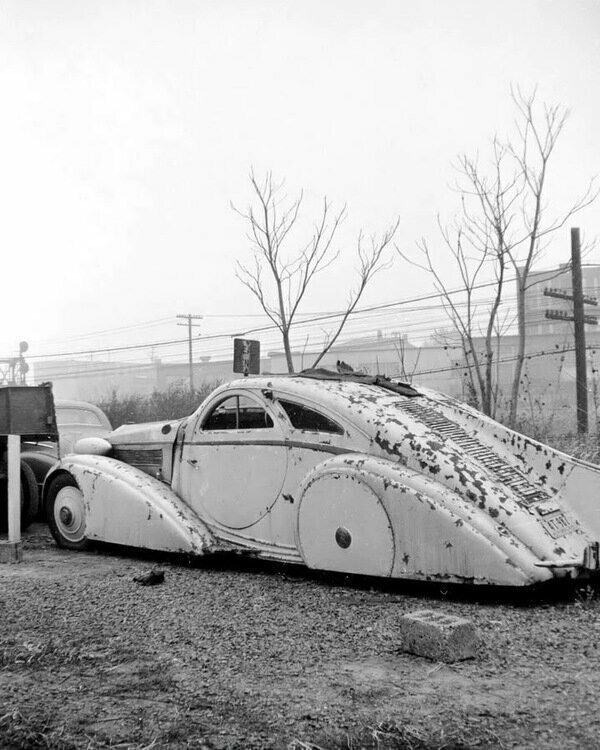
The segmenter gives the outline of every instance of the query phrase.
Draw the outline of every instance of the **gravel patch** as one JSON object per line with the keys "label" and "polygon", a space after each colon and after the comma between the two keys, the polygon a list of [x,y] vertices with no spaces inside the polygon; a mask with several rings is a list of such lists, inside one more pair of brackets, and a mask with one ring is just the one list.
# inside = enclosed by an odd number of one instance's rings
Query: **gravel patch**
{"label": "gravel patch", "polygon": [[[600,693],[600,606],[595,592],[589,588],[571,600],[525,603],[445,599],[407,587],[316,575],[306,571],[257,564],[238,557],[212,560],[190,568],[172,559],[146,558],[104,548],[87,554],[57,550],[43,526],[36,526],[25,539],[24,562],[0,567],[0,746],[10,748],[178,748],[327,750],[341,748],[575,748],[600,746],[597,700]],[[484,637],[481,657],[449,666],[399,652],[398,617],[425,607],[472,620]],[[165,571],[164,584],[142,587],[132,580],[158,565]]]}

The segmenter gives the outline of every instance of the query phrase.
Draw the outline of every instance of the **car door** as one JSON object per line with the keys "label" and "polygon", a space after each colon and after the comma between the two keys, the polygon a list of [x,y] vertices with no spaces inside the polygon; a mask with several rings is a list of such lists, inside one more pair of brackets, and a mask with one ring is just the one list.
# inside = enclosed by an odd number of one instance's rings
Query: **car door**
{"label": "car door", "polygon": [[302,401],[295,397],[281,393],[276,396],[276,404],[282,409],[288,424],[290,455],[288,459],[288,467],[283,494],[287,497],[294,498],[298,486],[311,469],[334,455],[357,451],[361,452],[368,449],[368,439],[339,416],[328,413],[322,406]]}
{"label": "car door", "polygon": [[287,454],[282,427],[277,416],[258,394],[240,390],[223,394],[201,411],[194,424],[187,428],[182,448],[181,481],[187,500],[193,509],[208,523],[228,529],[239,530],[250,528],[268,513],[278,498],[284,483],[287,465]]}

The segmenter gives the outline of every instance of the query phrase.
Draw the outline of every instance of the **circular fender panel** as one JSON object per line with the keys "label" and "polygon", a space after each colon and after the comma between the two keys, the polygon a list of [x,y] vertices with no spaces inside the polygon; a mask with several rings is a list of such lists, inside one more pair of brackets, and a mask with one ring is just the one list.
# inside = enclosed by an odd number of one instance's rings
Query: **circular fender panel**
{"label": "circular fender panel", "polygon": [[394,562],[394,539],[389,517],[378,496],[357,474],[332,472],[320,475],[306,488],[299,504],[297,527],[297,543],[305,564],[311,568],[374,576],[390,577]]}

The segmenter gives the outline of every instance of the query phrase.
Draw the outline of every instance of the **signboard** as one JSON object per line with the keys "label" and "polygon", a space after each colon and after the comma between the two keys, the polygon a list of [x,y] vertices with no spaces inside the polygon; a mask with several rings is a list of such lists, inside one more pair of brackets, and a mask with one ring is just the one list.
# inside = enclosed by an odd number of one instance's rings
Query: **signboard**
{"label": "signboard", "polygon": [[256,340],[240,339],[234,338],[234,351],[233,372],[238,373],[243,373],[245,376],[249,374],[260,374],[260,342]]}
{"label": "signboard", "polygon": [[18,435],[32,439],[43,440],[56,440],[58,435],[52,390],[50,386],[8,386],[0,388],[0,435]]}

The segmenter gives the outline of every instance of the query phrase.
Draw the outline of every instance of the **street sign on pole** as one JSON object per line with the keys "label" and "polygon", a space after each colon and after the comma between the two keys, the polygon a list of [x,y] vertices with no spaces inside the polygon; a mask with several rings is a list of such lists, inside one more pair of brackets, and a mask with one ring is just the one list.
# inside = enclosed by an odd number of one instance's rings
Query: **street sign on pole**
{"label": "street sign on pole", "polygon": [[234,340],[234,349],[233,372],[242,373],[246,376],[250,374],[260,374],[260,342],[256,340],[252,340],[236,338]]}
{"label": "street sign on pole", "polygon": [[0,492],[0,503],[7,503],[7,540],[0,540],[0,563],[20,562],[22,558],[21,527],[21,502],[29,503],[29,497],[21,492],[21,439],[28,439],[34,441],[58,441],[58,432],[52,391],[48,384],[43,386],[14,386],[0,387],[0,443],[3,456],[0,469],[6,481],[7,493]]}

